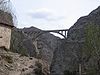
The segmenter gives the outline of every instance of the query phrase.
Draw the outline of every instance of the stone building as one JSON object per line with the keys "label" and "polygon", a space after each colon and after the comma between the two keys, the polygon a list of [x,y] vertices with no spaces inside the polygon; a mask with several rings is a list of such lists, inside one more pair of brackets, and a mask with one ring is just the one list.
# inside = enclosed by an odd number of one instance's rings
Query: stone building
{"label": "stone building", "polygon": [[13,18],[11,14],[0,10],[0,47],[3,48],[9,49],[10,47],[11,34],[11,30],[14,26],[13,25]]}

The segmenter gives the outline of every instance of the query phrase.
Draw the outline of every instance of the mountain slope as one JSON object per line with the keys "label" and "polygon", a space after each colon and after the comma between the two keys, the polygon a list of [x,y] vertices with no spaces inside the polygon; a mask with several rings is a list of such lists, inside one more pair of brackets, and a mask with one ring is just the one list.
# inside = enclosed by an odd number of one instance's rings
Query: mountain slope
{"label": "mountain slope", "polygon": [[[44,60],[45,60],[50,64],[52,60],[53,56],[53,52],[54,52],[57,46],[57,37],[56,37],[53,35],[49,33],[44,33],[43,32],[43,31],[34,27],[29,27],[31,28],[24,28],[22,29],[14,28],[12,32],[11,47],[11,51],[19,53],[23,55],[29,56],[37,58]],[[43,33],[42,35],[39,34]],[[39,35],[41,36],[38,36]]]}
{"label": "mountain slope", "polygon": [[[66,74],[69,73],[73,75],[77,74],[75,75],[77,75],[79,71],[79,63],[81,60],[80,60],[81,56],[81,50],[84,45],[85,41],[85,37],[86,33],[85,33],[86,31],[85,30],[88,25],[94,25],[99,27],[100,25],[100,5],[98,8],[92,11],[89,15],[79,18],[75,24],[69,29],[67,37],[67,40],[64,41],[66,41],[64,45],[64,43],[60,44],[62,45],[60,49],[60,53],[59,50],[56,51],[54,55],[53,61],[51,67],[51,75],[63,75],[66,71]],[[86,57],[82,59],[82,61],[83,61],[85,62],[84,67],[82,70],[84,74],[85,72],[90,74],[91,75],[91,74],[95,75],[99,75],[98,69],[97,65],[98,67],[97,61],[98,59],[93,57],[89,58],[90,59],[87,61],[85,61],[89,57]],[[83,57],[87,55],[85,54],[84,54]],[[61,59],[64,61],[59,60],[57,59]],[[75,74],[72,74],[73,73]]]}

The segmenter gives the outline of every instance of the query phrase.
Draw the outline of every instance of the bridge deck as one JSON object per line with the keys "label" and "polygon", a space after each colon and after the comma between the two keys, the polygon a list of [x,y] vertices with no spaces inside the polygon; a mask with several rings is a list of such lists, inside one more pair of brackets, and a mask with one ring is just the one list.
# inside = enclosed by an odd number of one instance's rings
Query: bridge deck
{"label": "bridge deck", "polygon": [[70,29],[62,29],[60,30],[43,30],[46,32],[52,32],[63,31],[68,31]]}

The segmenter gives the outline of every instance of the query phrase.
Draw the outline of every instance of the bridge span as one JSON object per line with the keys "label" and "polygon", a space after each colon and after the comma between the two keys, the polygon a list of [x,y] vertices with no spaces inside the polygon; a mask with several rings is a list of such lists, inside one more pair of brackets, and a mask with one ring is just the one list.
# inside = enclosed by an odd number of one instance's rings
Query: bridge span
{"label": "bridge span", "polygon": [[67,31],[70,29],[62,29],[58,30],[42,30],[47,33],[48,32],[52,32],[57,33],[61,35],[66,39],[67,37]]}

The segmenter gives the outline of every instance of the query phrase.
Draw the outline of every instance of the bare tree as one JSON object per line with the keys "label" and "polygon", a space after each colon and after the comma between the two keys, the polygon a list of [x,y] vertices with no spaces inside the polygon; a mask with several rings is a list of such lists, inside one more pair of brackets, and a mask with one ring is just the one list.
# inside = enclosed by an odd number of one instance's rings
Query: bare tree
{"label": "bare tree", "polygon": [[0,0],[0,10],[6,11],[10,10],[8,6],[9,6],[10,0]]}

